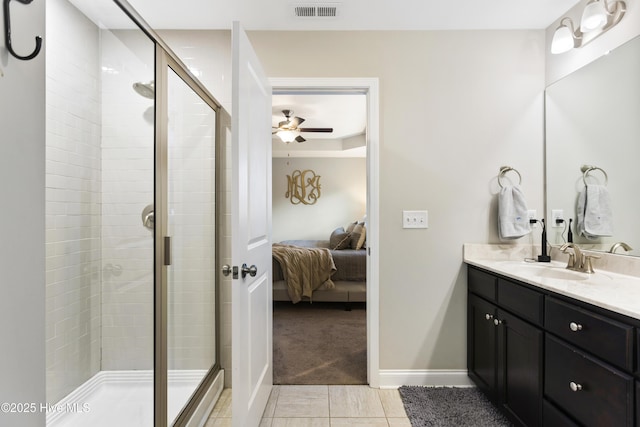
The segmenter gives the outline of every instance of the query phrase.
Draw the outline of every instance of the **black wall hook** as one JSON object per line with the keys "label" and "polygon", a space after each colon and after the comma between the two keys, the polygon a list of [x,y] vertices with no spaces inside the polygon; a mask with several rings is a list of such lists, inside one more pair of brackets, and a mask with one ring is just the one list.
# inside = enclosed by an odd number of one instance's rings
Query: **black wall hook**
{"label": "black wall hook", "polygon": [[[5,44],[8,50],[12,55],[18,59],[23,60],[30,60],[36,57],[39,53],[41,49],[42,43],[42,39],[39,35],[35,37],[36,45],[35,50],[30,55],[24,56],[19,55],[14,51],[12,47],[11,36],[10,13],[10,4],[11,0],[4,0],[4,17],[5,39]],[[15,0],[21,3],[26,5],[31,3],[33,0]]]}

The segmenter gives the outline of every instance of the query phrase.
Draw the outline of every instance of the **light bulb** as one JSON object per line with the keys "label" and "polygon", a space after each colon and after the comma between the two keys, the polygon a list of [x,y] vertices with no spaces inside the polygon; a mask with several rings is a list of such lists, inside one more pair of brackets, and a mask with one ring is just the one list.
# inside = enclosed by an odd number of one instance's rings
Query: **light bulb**
{"label": "light bulb", "polygon": [[570,28],[565,25],[561,25],[555,32],[552,40],[551,47],[551,54],[558,54],[566,52],[574,48],[575,46],[574,36]]}
{"label": "light bulb", "polygon": [[291,130],[281,130],[277,132],[278,137],[285,143],[289,143],[295,140],[296,136],[296,132],[295,132]]}
{"label": "light bulb", "polygon": [[608,13],[602,1],[596,0],[586,5],[582,15],[580,29],[583,32],[587,32],[603,28],[606,25]]}

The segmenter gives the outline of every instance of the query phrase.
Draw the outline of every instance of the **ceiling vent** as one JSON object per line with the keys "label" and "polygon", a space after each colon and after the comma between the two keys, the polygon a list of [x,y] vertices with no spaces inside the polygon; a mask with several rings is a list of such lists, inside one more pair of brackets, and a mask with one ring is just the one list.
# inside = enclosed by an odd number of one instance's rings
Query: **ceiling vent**
{"label": "ceiling vent", "polygon": [[297,18],[336,18],[339,14],[338,4],[326,3],[321,4],[299,4],[293,6],[294,16]]}

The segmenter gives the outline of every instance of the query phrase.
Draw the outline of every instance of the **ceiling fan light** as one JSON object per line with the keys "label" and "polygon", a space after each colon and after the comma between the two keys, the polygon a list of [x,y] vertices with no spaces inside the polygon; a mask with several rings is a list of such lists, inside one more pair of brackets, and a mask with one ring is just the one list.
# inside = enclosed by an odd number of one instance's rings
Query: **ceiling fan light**
{"label": "ceiling fan light", "polygon": [[595,0],[586,5],[582,15],[580,29],[583,32],[591,31],[603,28],[607,23],[609,14],[603,2],[599,0]]}
{"label": "ceiling fan light", "polygon": [[551,54],[558,54],[566,52],[574,48],[575,44],[574,36],[570,28],[566,25],[562,25],[557,28],[553,36],[551,47]]}
{"label": "ceiling fan light", "polygon": [[288,143],[293,142],[298,134],[297,132],[290,130],[278,130],[277,135],[283,142]]}

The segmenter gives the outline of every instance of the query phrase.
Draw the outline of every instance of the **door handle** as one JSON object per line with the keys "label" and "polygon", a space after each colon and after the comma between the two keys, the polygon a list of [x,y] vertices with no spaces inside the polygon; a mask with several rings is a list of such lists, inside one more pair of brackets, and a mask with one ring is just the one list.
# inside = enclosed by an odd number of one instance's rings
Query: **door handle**
{"label": "door handle", "polygon": [[232,272],[232,267],[227,264],[224,264],[222,268],[222,273],[225,277],[229,276]]}
{"label": "door handle", "polygon": [[242,278],[245,278],[248,273],[251,277],[255,277],[257,273],[257,268],[255,265],[251,265],[249,268],[246,263],[244,263],[241,268],[241,274]]}

